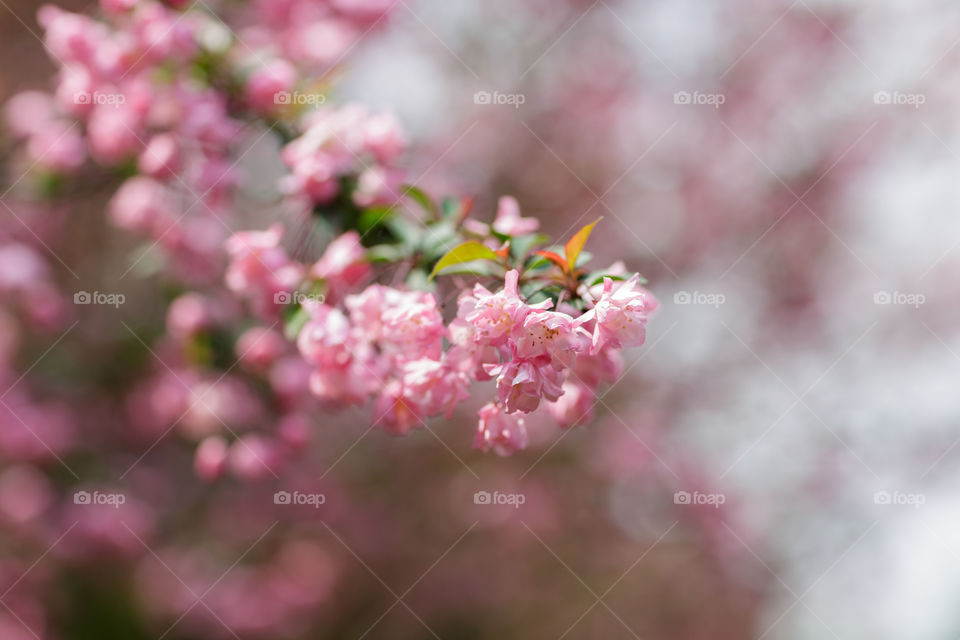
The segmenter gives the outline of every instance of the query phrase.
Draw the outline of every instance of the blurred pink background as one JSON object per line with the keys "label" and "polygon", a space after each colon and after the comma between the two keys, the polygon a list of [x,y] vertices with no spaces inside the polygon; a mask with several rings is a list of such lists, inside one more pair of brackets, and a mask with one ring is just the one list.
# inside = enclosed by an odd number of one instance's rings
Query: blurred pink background
{"label": "blurred pink background", "polygon": [[[936,640],[956,637],[960,539],[957,494],[960,346],[953,287],[960,265],[958,82],[960,7],[948,2],[617,0],[412,1],[402,2],[381,28],[358,39],[330,98],[392,108],[412,136],[411,180],[431,192],[476,195],[478,217],[490,219],[498,194],[511,194],[557,238],[603,216],[588,248],[603,266],[618,258],[648,278],[662,305],[643,347],[628,353],[625,376],[601,395],[593,425],[564,431],[533,424],[528,450],[506,459],[471,451],[475,405],[404,439],[369,431],[360,411],[322,416],[309,455],[278,477],[208,485],[192,476],[192,449],[139,428],[118,406],[127,370],[143,370],[152,357],[130,337],[158,332],[165,312],[157,281],[121,277],[134,244],[102,222],[111,183],[89,180],[72,187],[67,234],[49,238],[42,230],[47,212],[3,221],[4,234],[36,233],[58,257],[51,278],[66,291],[106,284],[129,298],[121,309],[81,309],[75,329],[32,341],[17,359],[18,371],[45,393],[64,395],[84,428],[71,435],[99,454],[69,457],[70,474],[54,462],[0,464],[0,638],[390,638],[899,639]],[[50,84],[33,3],[2,0],[0,97]],[[240,218],[261,229],[281,214],[268,198],[279,172],[275,141],[249,131],[243,147]],[[75,487],[123,491],[123,507],[70,510]],[[275,505],[275,491],[323,493],[320,507]],[[508,506],[476,503],[476,492],[516,496]],[[5,164],[4,184],[16,181],[19,167]],[[221,390],[229,407],[245,393]],[[0,429],[20,428],[6,416]]]}

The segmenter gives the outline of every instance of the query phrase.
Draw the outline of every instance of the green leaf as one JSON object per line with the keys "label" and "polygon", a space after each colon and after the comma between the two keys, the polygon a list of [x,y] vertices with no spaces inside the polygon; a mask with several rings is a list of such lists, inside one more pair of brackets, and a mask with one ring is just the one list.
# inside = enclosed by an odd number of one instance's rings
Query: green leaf
{"label": "green leaf", "polygon": [[446,267],[439,271],[437,275],[442,275],[446,276],[453,275],[486,276],[493,276],[498,275],[497,270],[490,265],[485,263],[475,261],[471,264],[467,263]]}
{"label": "green leaf", "polygon": [[587,251],[582,251],[577,258],[577,262],[574,266],[574,268],[581,266],[590,262],[594,257],[592,253]]}
{"label": "green leaf", "polygon": [[[593,271],[583,277],[582,282],[589,286],[593,286],[601,283],[605,277],[609,277],[612,281],[626,281],[630,276],[617,275],[608,273],[604,271]],[[638,282],[640,285],[647,284],[648,280],[642,276],[640,276]]]}
{"label": "green leaf", "polygon": [[468,217],[473,206],[474,201],[473,198],[453,198],[447,197],[442,200],[440,206],[442,219],[447,220],[459,225],[462,221]]}
{"label": "green leaf", "polygon": [[546,300],[552,300],[555,304],[563,288],[552,285],[544,286],[542,283],[530,282],[520,286],[520,291],[523,296],[531,305]]}
{"label": "green leaf", "polygon": [[361,212],[358,218],[357,225],[358,230],[363,234],[368,232],[385,221],[394,212],[394,208],[390,206],[378,206],[366,209]]}
{"label": "green leaf", "polygon": [[435,214],[437,209],[436,206],[430,197],[421,189],[413,185],[404,185],[404,195],[411,198],[416,202],[427,212],[431,214]]}
{"label": "green leaf", "polygon": [[303,328],[310,318],[309,314],[303,307],[297,307],[291,312],[285,314],[285,319],[284,334],[287,339],[291,341],[295,340]]}
{"label": "green leaf", "polygon": [[384,224],[390,229],[394,236],[398,238],[403,245],[411,250],[417,250],[420,244],[422,225],[418,223],[413,223],[398,216],[389,216]]}
{"label": "green leaf", "polygon": [[453,224],[447,220],[443,222],[434,223],[427,226],[420,240],[420,248],[429,257],[433,258],[441,256],[455,246],[460,238]]}
{"label": "green leaf", "polygon": [[432,280],[440,270],[446,267],[476,260],[489,260],[498,261],[498,257],[495,252],[479,242],[473,241],[467,241],[455,247],[445,254],[435,265],[428,279]]}
{"label": "green leaf", "polygon": [[583,282],[588,286],[593,286],[602,282],[604,278],[608,277],[614,281],[622,281],[626,279],[623,276],[611,274],[601,271],[597,272],[592,272],[583,278]]}
{"label": "green leaf", "polygon": [[366,252],[367,259],[372,262],[397,262],[408,256],[409,252],[402,246],[394,244],[381,244],[369,248]]}
{"label": "green leaf", "polygon": [[534,247],[546,243],[549,238],[543,234],[527,234],[529,235],[518,236],[513,238],[511,244],[511,252],[514,258],[518,262],[523,261]]}
{"label": "green leaf", "polygon": [[441,203],[442,217],[446,220],[456,220],[461,211],[461,204],[459,200],[447,197]]}
{"label": "green leaf", "polygon": [[579,255],[587,241],[594,227],[603,218],[598,218],[597,220],[581,228],[567,243],[564,248],[566,258],[567,268],[569,272],[573,271],[576,265]]}
{"label": "green leaf", "polygon": [[405,283],[408,288],[412,290],[428,290],[434,287],[430,287],[430,281],[425,271],[421,269],[412,269],[405,279]]}

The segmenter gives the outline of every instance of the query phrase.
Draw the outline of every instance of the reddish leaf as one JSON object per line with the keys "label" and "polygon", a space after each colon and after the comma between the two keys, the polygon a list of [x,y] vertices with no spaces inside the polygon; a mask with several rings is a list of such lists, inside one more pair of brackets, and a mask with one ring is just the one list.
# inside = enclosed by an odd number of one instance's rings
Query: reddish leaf
{"label": "reddish leaf", "polygon": [[511,241],[507,240],[502,247],[494,252],[499,258],[506,260],[509,255],[510,249],[510,242]]}
{"label": "reddish leaf", "polygon": [[468,218],[473,208],[475,199],[474,197],[464,197],[461,202],[461,213],[459,218],[458,223],[461,223]]}
{"label": "reddish leaf", "polygon": [[554,263],[561,268],[562,271],[567,272],[566,263],[562,257],[556,253],[551,251],[536,251],[535,254],[542,257],[547,259]]}
{"label": "reddish leaf", "polygon": [[603,218],[598,218],[597,220],[581,228],[567,243],[564,248],[566,257],[566,270],[570,273],[572,273],[576,265],[577,260],[594,227]]}

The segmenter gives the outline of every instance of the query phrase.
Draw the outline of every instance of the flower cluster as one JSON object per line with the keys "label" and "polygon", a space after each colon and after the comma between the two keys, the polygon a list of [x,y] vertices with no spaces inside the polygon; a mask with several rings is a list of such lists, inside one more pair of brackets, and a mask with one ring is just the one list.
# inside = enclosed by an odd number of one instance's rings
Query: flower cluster
{"label": "flower cluster", "polygon": [[258,51],[257,61],[276,60],[297,65],[312,73],[323,72],[340,63],[357,41],[383,22],[397,4],[399,0],[255,0],[238,20],[242,23],[238,30],[239,38]]}
{"label": "flower cluster", "polygon": [[[172,289],[163,333],[150,350],[160,364],[131,386],[124,405],[137,432],[148,437],[173,428],[196,445],[195,466],[200,477],[216,478],[228,470],[241,477],[258,477],[289,458],[306,443],[311,416],[321,409],[371,404],[374,424],[393,434],[404,434],[441,415],[449,417],[469,398],[472,383],[490,383],[493,398],[480,408],[476,447],[506,455],[526,446],[526,415],[547,414],[564,427],[590,420],[597,388],[618,378],[621,349],[643,343],[646,320],[657,303],[623,268],[587,273],[577,259],[593,225],[583,228],[559,253],[545,249],[537,218],[523,216],[514,197],[501,197],[492,223],[472,218],[472,199],[435,201],[420,189],[404,183],[400,164],[409,142],[394,115],[358,104],[326,105],[328,74],[362,34],[378,25],[395,4],[394,0],[286,0],[213,7],[152,0],[102,0],[96,18],[48,6],[38,12],[45,44],[60,69],[53,92],[22,92],[6,104],[6,122],[27,163],[54,197],[61,178],[84,171],[91,161],[118,178],[107,208],[108,221],[161,249]],[[276,132],[283,142],[276,163],[288,169],[276,189],[278,210],[290,204],[333,239],[322,254],[308,259],[312,238],[295,238],[299,250],[288,253],[279,221],[262,231],[234,231],[239,180],[237,139]],[[0,245],[0,263],[7,265],[0,290],[40,325],[54,326],[63,320],[62,297],[32,247],[12,240]],[[455,312],[439,303],[458,294]]]}
{"label": "flower cluster", "polygon": [[[233,259],[227,271],[228,284],[263,320],[279,316],[277,291],[326,291],[326,297],[304,297],[297,305],[297,346],[301,357],[310,366],[309,391],[328,409],[373,403],[373,425],[398,435],[426,425],[428,417],[451,416],[458,405],[469,398],[470,383],[496,380],[496,398],[480,409],[475,447],[505,455],[526,447],[527,435],[524,416],[540,410],[564,427],[589,421],[598,386],[616,380],[621,369],[620,349],[644,343],[646,322],[658,303],[641,285],[637,274],[624,279],[615,267],[593,287],[582,282],[568,302],[548,298],[532,304],[521,294],[521,272],[514,267],[505,271],[503,286],[494,292],[479,283],[459,296],[456,315],[446,322],[434,292],[365,283],[374,275],[357,232],[347,232],[334,241],[314,266],[298,265],[280,248],[281,230],[276,226],[265,232],[242,232],[227,242]],[[514,224],[523,221],[510,199],[502,200],[497,222],[503,222],[506,207]],[[542,267],[526,269],[523,282],[532,284],[541,278]]]}
{"label": "flower cluster", "polygon": [[614,283],[609,277],[605,278],[601,296],[587,312],[580,313],[570,305],[558,305],[555,311],[550,301],[529,305],[518,292],[518,271],[507,272],[504,288],[493,294],[480,284],[460,296],[457,317],[450,326],[455,352],[463,353],[475,380],[496,378],[497,400],[481,409],[475,446],[505,454],[524,447],[527,439],[523,415],[534,412],[543,404],[561,426],[570,426],[589,418],[598,385],[616,380],[620,370],[619,348],[643,344],[647,319],[657,306],[655,297],[638,285],[639,276],[635,275],[625,282]]}
{"label": "flower cluster", "polygon": [[[147,239],[149,248],[158,250],[173,276],[191,283],[211,283],[220,276],[223,240],[230,234],[234,208],[231,198],[240,178],[234,151],[243,134],[257,135],[256,118],[297,129],[301,113],[317,105],[291,100],[311,72],[323,73],[336,64],[362,35],[380,24],[395,3],[391,0],[255,2],[224,11],[240,25],[234,30],[205,3],[160,2],[153,0],[101,0],[99,18],[45,6],[38,12],[46,46],[59,69],[54,92],[28,91],[13,97],[5,107],[7,128],[24,150],[24,164],[36,173],[60,176],[79,173],[89,160],[129,176],[110,202],[110,220],[120,228]],[[363,206],[387,200],[398,182],[397,171],[390,166],[404,143],[396,122],[386,114],[369,114],[358,106],[317,112],[302,118],[305,134],[287,147],[282,158],[294,169],[287,188],[320,203],[338,194],[340,181],[349,177],[357,184],[352,197]]]}
{"label": "flower cluster", "polygon": [[380,204],[393,204],[397,198],[401,174],[393,165],[406,146],[404,133],[393,115],[388,112],[370,112],[362,105],[352,104],[339,108],[321,108],[310,113],[303,121],[304,133],[286,145],[280,156],[291,172],[282,185],[286,192],[303,197],[310,203],[320,205],[327,204],[340,194],[345,178],[356,182],[351,195],[355,204],[364,207]]}

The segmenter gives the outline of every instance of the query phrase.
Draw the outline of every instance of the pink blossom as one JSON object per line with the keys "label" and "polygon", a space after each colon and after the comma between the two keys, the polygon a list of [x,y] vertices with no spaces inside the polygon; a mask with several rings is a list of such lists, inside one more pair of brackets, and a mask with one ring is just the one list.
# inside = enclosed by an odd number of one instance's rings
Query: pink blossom
{"label": "pink blossom", "polygon": [[181,338],[186,338],[210,329],[217,323],[217,312],[213,303],[209,299],[198,293],[192,292],[180,296],[171,303],[167,313],[166,326],[171,335]]}
{"label": "pink blossom", "polygon": [[145,134],[142,130],[143,123],[141,115],[125,102],[119,105],[103,104],[95,104],[88,119],[87,131],[91,154],[100,163],[109,165],[116,164],[138,152],[143,146],[142,138]]}
{"label": "pink blossom", "polygon": [[417,398],[426,416],[445,414],[447,419],[451,418],[455,407],[469,396],[467,389],[469,382],[465,374],[450,367],[439,361],[425,358],[406,362],[403,367],[403,386],[411,397]]}
{"label": "pink blossom", "polygon": [[275,362],[288,351],[289,344],[278,331],[264,327],[254,327],[244,332],[237,340],[235,351],[238,359],[246,367],[255,371],[265,371]]}
{"label": "pink blossom", "polygon": [[528,413],[534,411],[543,399],[554,401],[563,393],[562,387],[564,372],[553,365],[549,357],[541,357],[536,359],[526,360],[516,359],[492,370],[491,373],[498,373],[497,385],[498,397],[507,413],[519,412]]}
{"label": "pink blossom", "polygon": [[130,10],[136,5],[139,0],[100,0],[100,5],[103,10],[108,13],[121,13]]}
{"label": "pink blossom", "polygon": [[38,467],[27,464],[8,466],[0,475],[0,516],[5,520],[20,524],[32,521],[46,511],[52,502],[54,494],[51,484],[45,475],[39,471]]}
{"label": "pink blossom", "polygon": [[278,452],[272,442],[262,436],[255,435],[246,435],[238,439],[229,447],[228,460],[228,467],[236,476],[245,479],[261,479],[274,474],[273,468],[280,462]]}
{"label": "pink blossom", "polygon": [[311,420],[305,415],[298,413],[284,415],[277,424],[277,431],[281,442],[286,445],[292,450],[297,451],[305,449],[309,444],[312,438],[313,429]]}
{"label": "pink blossom", "polygon": [[61,511],[64,520],[75,525],[71,532],[55,550],[58,555],[78,559],[97,557],[103,554],[119,554],[133,557],[142,552],[144,541],[151,540],[156,527],[156,516],[153,508],[131,496],[127,487],[123,485],[119,487],[85,487],[81,489],[91,494],[95,491],[122,499],[122,504],[90,503],[83,504],[74,502]]}
{"label": "pink blossom", "polygon": [[170,269],[180,279],[188,283],[209,283],[221,275],[220,262],[226,229],[222,223],[211,217],[201,217],[185,216],[180,219],[159,237],[158,241],[170,257]]}
{"label": "pink blossom", "polygon": [[332,408],[340,408],[353,405],[362,405],[374,393],[380,388],[384,373],[375,369],[372,365],[377,363],[370,363],[362,358],[355,358],[340,369],[317,369],[311,372],[309,380],[309,388],[312,394],[328,406]]}
{"label": "pink blossom", "polygon": [[336,158],[326,155],[300,158],[291,166],[292,173],[282,181],[281,188],[287,193],[301,193],[317,204],[324,204],[334,199],[339,191],[340,187],[338,179],[341,170]]}
{"label": "pink blossom", "polygon": [[75,170],[81,166],[86,158],[86,151],[83,139],[78,130],[63,123],[50,123],[41,131],[36,133],[30,137],[27,147],[27,152],[39,166],[55,171],[68,172]]}
{"label": "pink blossom", "polygon": [[92,61],[100,43],[107,39],[107,29],[101,24],[86,16],[65,11],[52,5],[43,5],[38,12],[38,21],[45,30],[44,42],[56,60],[87,62]]}
{"label": "pink blossom", "polygon": [[53,100],[49,94],[38,91],[26,91],[15,95],[8,100],[4,108],[4,113],[7,125],[11,133],[18,138],[26,138],[43,132],[48,124],[54,120],[55,114]]}
{"label": "pink blossom", "polygon": [[351,15],[369,20],[375,20],[388,13],[393,6],[400,0],[331,0],[331,4],[338,10]]}
{"label": "pink blossom", "polygon": [[183,416],[191,401],[188,383],[196,378],[178,373],[165,371],[139,384],[128,397],[126,403],[126,413],[130,422],[140,434],[153,437],[157,437]]}
{"label": "pink blossom", "polygon": [[198,440],[225,430],[235,431],[248,428],[257,423],[263,417],[263,409],[259,397],[253,394],[249,386],[238,377],[225,374],[216,380],[203,380],[190,385],[189,395],[186,400],[187,408],[177,425],[180,432],[193,439]]}
{"label": "pink blossom", "polygon": [[506,273],[504,289],[494,294],[478,284],[474,287],[473,293],[460,297],[458,315],[476,327],[476,338],[493,346],[503,345],[517,328],[521,326],[530,310],[548,308],[553,305],[548,301],[533,306],[527,305],[519,295],[518,288],[519,275],[517,270],[511,270]]}
{"label": "pink blossom", "polygon": [[521,329],[517,329],[514,342],[516,356],[520,358],[529,359],[547,356],[557,363],[571,360],[572,353],[576,343],[574,336],[575,322],[568,314],[550,311],[533,311],[525,319]]}
{"label": "pink blossom", "polygon": [[139,158],[138,165],[141,172],[154,177],[170,177],[180,169],[180,155],[179,144],[173,135],[165,133],[153,136]]}
{"label": "pink blossom", "polygon": [[419,405],[403,387],[399,381],[391,381],[385,387],[374,403],[374,424],[394,435],[404,435],[413,429],[423,425],[423,410]]}
{"label": "pink blossom", "polygon": [[349,312],[351,324],[368,340],[373,341],[381,339],[383,326],[382,316],[384,308],[400,297],[401,293],[395,289],[375,284],[367,287],[359,293],[347,296],[344,300],[343,304]]}
{"label": "pink blossom", "polygon": [[224,208],[230,204],[224,197],[232,189],[236,186],[238,177],[236,168],[224,158],[216,157],[204,157],[200,162],[192,166],[191,174],[196,187],[202,195],[201,203],[209,209]]}
{"label": "pink blossom", "polygon": [[347,52],[359,36],[348,21],[334,19],[324,19],[297,26],[292,32],[288,52],[294,59],[300,60],[309,65],[324,67],[334,63]]}
{"label": "pink blossom", "polygon": [[191,87],[183,87],[177,96],[182,120],[176,124],[183,139],[194,140],[213,147],[227,146],[240,131],[240,125],[228,116],[225,96],[211,90],[199,91]]}
{"label": "pink blossom", "polygon": [[360,243],[360,235],[354,231],[348,231],[329,244],[323,255],[313,266],[310,271],[310,275],[327,281],[327,297],[329,301],[334,302],[340,299],[371,276],[371,268],[366,258],[366,251]]}
{"label": "pink blossom", "polygon": [[311,392],[325,402],[341,406],[362,403],[377,387],[380,378],[379,367],[371,344],[358,338],[359,333],[341,309],[322,304],[307,306],[312,318],[302,329],[297,340],[299,351],[306,361],[317,368],[310,374],[309,384]]}
{"label": "pink blossom", "polygon": [[449,363],[477,381],[484,381],[493,378],[485,371],[490,366],[501,363],[501,354],[498,348],[485,343],[478,338],[476,327],[459,316],[452,320],[447,329],[448,337],[453,346],[448,352],[447,357]]}
{"label": "pink blossom", "polygon": [[393,205],[399,200],[401,192],[402,172],[386,167],[376,166],[365,169],[358,175],[356,187],[352,195],[354,203],[365,208],[377,205]]}
{"label": "pink blossom", "polygon": [[423,355],[436,359],[440,357],[444,327],[443,319],[433,295],[429,293],[403,292],[390,307],[384,309],[382,314],[383,330],[383,339],[401,352],[408,355]]}
{"label": "pink blossom", "polygon": [[127,30],[135,39],[138,58],[133,58],[137,64],[154,63],[169,59],[186,60],[195,53],[196,45],[189,22],[180,19],[182,14],[171,11],[161,3],[139,3],[134,12],[133,18]]}
{"label": "pink blossom", "polygon": [[78,65],[74,65],[61,68],[58,74],[58,81],[55,91],[55,96],[58,107],[69,115],[79,118],[86,118],[93,109],[93,104],[91,100],[80,99],[84,97],[91,96],[96,88],[95,81],[90,71],[85,67]]}
{"label": "pink blossom", "polygon": [[71,417],[66,407],[56,404],[38,404],[24,394],[17,393],[18,389],[12,389],[0,405],[0,454],[6,460],[41,461],[51,461],[62,455],[74,444],[75,435]]}
{"label": "pink blossom", "polygon": [[303,403],[304,398],[310,398],[310,386],[311,366],[298,354],[280,358],[271,368],[267,376],[270,386],[276,397],[279,404],[284,408],[298,406]]}
{"label": "pink blossom", "polygon": [[613,383],[621,377],[623,370],[623,360],[620,352],[609,346],[602,349],[595,354],[580,353],[577,357],[572,369],[573,377],[580,382],[594,389],[604,383]]}
{"label": "pink blossom", "polygon": [[[485,381],[493,378],[486,370],[501,363],[501,354],[498,348],[487,345],[479,345],[472,342],[465,344],[456,342],[454,338],[454,344],[446,354],[447,361],[450,366],[462,372],[476,381]],[[460,333],[460,328],[452,329],[453,323],[448,328],[451,334],[456,335]],[[455,319],[454,323],[459,325],[463,322]]]}
{"label": "pink blossom", "polygon": [[263,232],[238,232],[227,240],[226,247],[231,259],[225,276],[228,288],[246,297],[258,314],[267,317],[273,317],[288,299],[288,294],[296,289],[302,279],[303,273],[302,266],[290,260],[285,251],[279,246],[283,231],[282,225],[278,223]]}
{"label": "pink blossom", "polygon": [[387,165],[393,163],[406,147],[406,137],[399,122],[391,112],[381,111],[370,115],[363,124],[363,150],[372,154],[379,163]]}
{"label": "pink blossom", "polygon": [[176,222],[177,209],[170,190],[161,183],[150,178],[138,176],[129,179],[118,189],[108,205],[109,213],[113,222],[121,228],[151,236],[160,237]]}
{"label": "pink blossom", "polygon": [[499,199],[497,212],[492,227],[496,232],[507,235],[516,236],[534,233],[539,229],[539,220],[535,218],[521,218],[519,204],[513,196],[504,196]]}
{"label": "pink blossom", "polygon": [[292,172],[282,181],[281,188],[288,193],[301,195],[317,204],[325,204],[339,194],[341,177],[368,172],[358,196],[362,200],[383,197],[399,179],[390,166],[405,147],[405,138],[395,118],[386,112],[372,113],[358,105],[346,105],[340,108],[319,108],[306,117],[304,133],[285,146],[281,154],[282,159]]}
{"label": "pink blossom", "polygon": [[228,457],[228,449],[226,441],[221,436],[210,436],[202,441],[197,448],[194,458],[194,468],[198,477],[205,480],[212,480],[221,476],[226,468]]}
{"label": "pink blossom", "polygon": [[278,94],[291,91],[296,83],[297,72],[293,65],[282,59],[274,59],[253,71],[246,80],[244,88],[245,97],[252,107],[261,112],[266,113],[274,112],[282,102],[278,100]]}
{"label": "pink blossom", "polygon": [[496,403],[487,403],[478,412],[479,422],[474,443],[474,448],[486,451],[493,449],[499,456],[508,456],[527,447],[527,434],[523,418],[517,414],[507,415]]}
{"label": "pink blossom", "polygon": [[348,365],[353,356],[350,343],[353,339],[349,320],[341,310],[325,304],[317,304],[307,307],[311,318],[300,332],[297,341],[299,351],[307,361],[321,368],[341,368]]}
{"label": "pink blossom", "polygon": [[50,276],[50,270],[46,261],[31,247],[24,244],[11,242],[0,246],[0,292],[23,294],[31,294],[33,288],[37,283],[48,280]]}
{"label": "pink blossom", "polygon": [[567,381],[562,388],[564,393],[556,400],[545,405],[547,410],[559,425],[564,428],[580,424],[585,424],[593,421],[593,408],[596,396],[592,389],[579,382]]}
{"label": "pink blossom", "polygon": [[635,275],[615,288],[612,278],[605,278],[602,295],[592,310],[580,318],[581,323],[593,318],[595,325],[592,336],[591,354],[595,354],[606,345],[618,348],[643,345],[647,318],[658,306],[656,299],[648,292],[638,285],[639,276]]}

